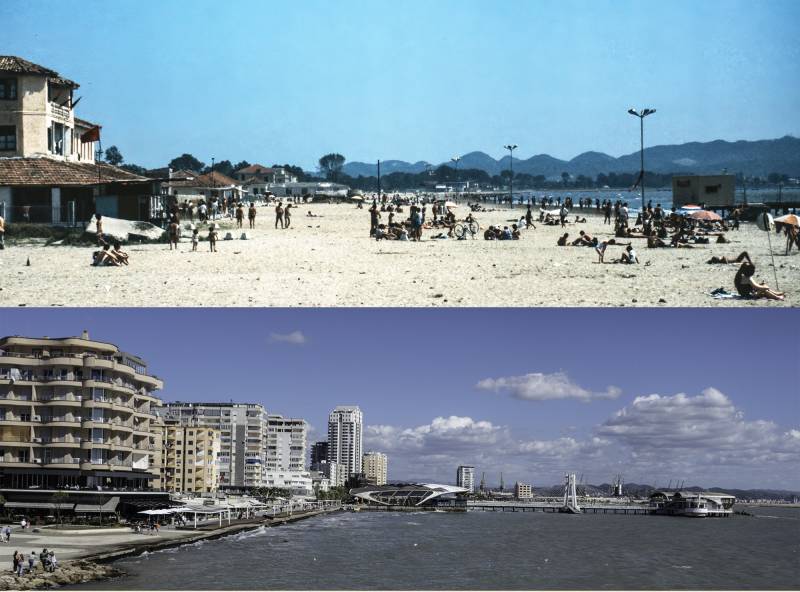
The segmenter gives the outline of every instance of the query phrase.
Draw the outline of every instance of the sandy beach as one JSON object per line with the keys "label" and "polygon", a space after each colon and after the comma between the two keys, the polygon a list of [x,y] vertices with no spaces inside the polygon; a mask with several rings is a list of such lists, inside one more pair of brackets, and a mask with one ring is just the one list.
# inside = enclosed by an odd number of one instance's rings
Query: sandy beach
{"label": "sandy beach", "polygon": [[[644,239],[632,239],[642,264],[628,265],[607,263],[619,257],[623,247],[611,246],[606,255],[606,264],[600,264],[592,247],[556,247],[556,239],[567,230],[573,239],[582,228],[602,240],[613,236],[613,227],[602,224],[602,217],[591,215],[585,224],[569,224],[567,228],[537,224],[537,229],[524,230],[520,241],[433,240],[437,230],[424,230],[422,243],[369,239],[369,211],[350,204],[305,204],[295,208],[291,229],[275,230],[272,207],[259,207],[256,230],[247,230],[249,240],[239,240],[233,219],[221,219],[220,239],[230,230],[236,240],[219,240],[215,254],[204,240],[193,253],[190,240],[184,236],[176,252],[164,244],[129,245],[130,267],[91,267],[92,246],[45,246],[34,241],[9,245],[0,254],[0,306],[305,306],[474,306],[478,307],[577,306],[760,306],[775,307],[796,306],[800,300],[800,255],[796,250],[786,257],[784,236],[771,235],[779,289],[787,293],[786,301],[715,299],[708,293],[720,287],[734,293],[733,279],[737,266],[705,264],[712,255],[734,257],[746,249],[757,266],[756,277],[775,287],[767,234],[748,223],[727,235],[732,243],[700,245],[692,249],[647,249]],[[476,213],[482,229],[491,224],[507,225],[525,212],[523,207]],[[468,213],[462,205],[456,211],[460,220]],[[307,217],[309,210],[320,217]]]}

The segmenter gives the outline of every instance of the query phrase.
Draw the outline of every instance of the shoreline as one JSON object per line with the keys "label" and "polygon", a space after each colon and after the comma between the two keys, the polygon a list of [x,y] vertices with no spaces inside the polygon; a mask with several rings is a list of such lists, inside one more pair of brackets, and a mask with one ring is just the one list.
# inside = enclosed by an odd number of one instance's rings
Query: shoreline
{"label": "shoreline", "polygon": [[116,560],[145,553],[160,551],[192,544],[200,541],[213,540],[264,527],[276,527],[326,514],[343,511],[341,508],[316,510],[281,516],[275,518],[244,521],[210,530],[198,530],[186,529],[187,536],[175,538],[117,544],[106,550],[89,554],[60,562],[56,572],[50,573],[37,571],[33,574],[20,577],[13,575],[0,575],[0,590],[25,590],[46,589],[114,578],[124,578],[127,573],[111,565]]}

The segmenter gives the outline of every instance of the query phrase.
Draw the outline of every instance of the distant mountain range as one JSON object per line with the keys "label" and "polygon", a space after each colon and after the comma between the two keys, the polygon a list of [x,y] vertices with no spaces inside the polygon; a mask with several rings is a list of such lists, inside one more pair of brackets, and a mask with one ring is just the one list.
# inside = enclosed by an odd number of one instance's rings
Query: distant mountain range
{"label": "distant mountain range", "polygon": [[[712,487],[705,488],[696,485],[683,487],[683,491],[697,492],[704,491],[714,491],[723,492],[733,495],[739,500],[752,500],[765,499],[791,501],[794,497],[798,496],[798,492],[785,490],[763,489],[743,489]],[[647,497],[656,489],[652,486],[627,482],[624,486],[624,494],[636,497]],[[581,485],[578,489],[583,489],[587,494],[600,496],[609,494],[612,489],[612,484],[604,483],[600,485]],[[536,488],[537,494],[555,496],[563,495],[564,484],[541,488]]]}
{"label": "distant mountain range", "polygon": [[[800,139],[790,136],[777,139],[769,140],[728,142],[721,140],[649,147],[645,149],[645,169],[651,172],[662,173],[718,173],[725,169],[730,173],[743,173],[748,176],[758,176],[765,177],[772,172],[800,177]],[[597,174],[638,172],[640,165],[639,151],[616,158],[603,153],[590,151],[583,153],[568,161],[558,159],[546,154],[535,155],[525,160],[514,158],[513,167],[515,172],[557,178],[565,171],[573,176],[582,175],[594,178]],[[509,168],[509,156],[497,160],[485,153],[477,151],[462,155],[458,169],[480,169],[493,176]],[[412,163],[399,160],[381,161],[381,175],[387,175],[393,172],[418,173],[439,166],[423,161]],[[377,172],[377,163],[347,162],[342,171],[351,176],[375,176]],[[453,162],[444,162],[447,166],[453,166]]]}

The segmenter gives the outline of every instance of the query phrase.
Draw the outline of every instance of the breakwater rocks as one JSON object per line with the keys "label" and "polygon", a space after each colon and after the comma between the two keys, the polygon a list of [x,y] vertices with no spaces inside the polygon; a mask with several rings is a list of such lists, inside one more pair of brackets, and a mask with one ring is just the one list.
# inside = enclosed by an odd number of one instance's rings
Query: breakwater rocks
{"label": "breakwater rocks", "polygon": [[84,560],[61,562],[55,572],[45,572],[40,568],[32,573],[27,573],[21,577],[10,574],[0,575],[0,590],[25,590],[55,588],[72,584],[77,584],[91,581],[123,576],[125,572],[109,565],[100,564]]}

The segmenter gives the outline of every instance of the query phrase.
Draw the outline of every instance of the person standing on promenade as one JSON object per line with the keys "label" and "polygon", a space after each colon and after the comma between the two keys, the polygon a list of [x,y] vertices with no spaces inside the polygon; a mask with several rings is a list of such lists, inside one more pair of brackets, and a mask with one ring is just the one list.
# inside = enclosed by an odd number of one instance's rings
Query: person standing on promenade
{"label": "person standing on promenade", "polygon": [[281,201],[277,203],[275,210],[276,219],[275,222],[275,227],[277,230],[279,222],[282,230],[285,227],[283,218],[284,214],[284,209]]}
{"label": "person standing on promenade", "polygon": [[4,241],[5,231],[5,222],[4,218],[0,214],[0,250],[3,250],[5,247]]}
{"label": "person standing on promenade", "polygon": [[248,210],[248,214],[249,228],[253,229],[255,228],[256,210],[255,203],[251,202]]}

